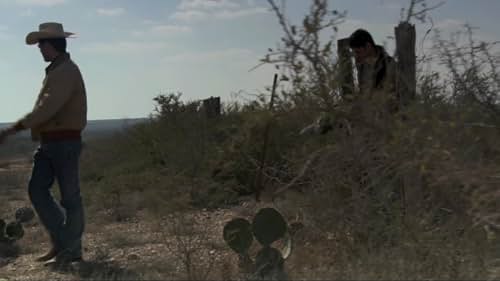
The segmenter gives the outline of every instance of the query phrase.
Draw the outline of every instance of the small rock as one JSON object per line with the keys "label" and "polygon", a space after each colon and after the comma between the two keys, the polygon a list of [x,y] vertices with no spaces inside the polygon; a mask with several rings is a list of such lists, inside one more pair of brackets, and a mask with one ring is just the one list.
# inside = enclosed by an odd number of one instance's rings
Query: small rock
{"label": "small rock", "polygon": [[135,261],[140,259],[139,255],[135,254],[130,254],[127,258],[127,260],[131,261]]}
{"label": "small rock", "polygon": [[215,250],[210,250],[209,253],[211,255],[215,254]]}

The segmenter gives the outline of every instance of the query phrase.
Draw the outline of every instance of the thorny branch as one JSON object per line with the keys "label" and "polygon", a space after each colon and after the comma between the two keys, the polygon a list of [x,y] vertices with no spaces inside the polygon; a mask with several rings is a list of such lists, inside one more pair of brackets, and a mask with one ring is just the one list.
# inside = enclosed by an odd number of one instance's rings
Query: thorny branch
{"label": "thorny branch", "polygon": [[[411,0],[410,3],[408,10],[407,8],[407,13],[406,18],[403,22],[410,22],[412,18],[414,18],[424,23],[427,18],[427,13],[444,5],[445,3],[444,1],[430,7],[427,7],[427,5],[426,0]],[[416,11],[416,7],[419,3],[423,9]]]}
{"label": "thorny branch", "polygon": [[[294,90],[306,88],[314,85],[314,95],[318,97],[327,104],[331,104],[330,89],[332,88],[330,84],[331,77],[334,77],[335,65],[333,62],[333,40],[337,30],[336,26],[342,22],[346,13],[340,13],[335,10],[332,11],[328,9],[328,1],[324,0],[314,0],[311,6],[309,15],[304,18],[301,26],[294,25],[289,22],[285,15],[284,6],[279,7],[274,0],[268,0],[272,10],[276,15],[284,34],[281,40],[284,45],[278,46],[277,50],[269,49],[269,53],[261,61],[265,63],[273,64],[278,68],[282,67],[282,72],[289,72],[282,74],[282,80],[291,80]],[[324,44],[320,37],[329,30],[333,38]],[[285,75],[289,74],[290,78]]]}

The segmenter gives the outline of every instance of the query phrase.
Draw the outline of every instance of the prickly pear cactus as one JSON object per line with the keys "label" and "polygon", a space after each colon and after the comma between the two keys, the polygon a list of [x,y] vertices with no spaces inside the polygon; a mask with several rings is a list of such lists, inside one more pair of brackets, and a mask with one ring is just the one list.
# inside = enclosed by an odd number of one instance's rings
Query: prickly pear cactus
{"label": "prickly pear cactus", "polygon": [[[223,233],[224,239],[232,250],[239,254],[240,258],[240,265],[242,260],[245,260],[248,268],[248,263],[251,263],[252,272],[249,279],[286,280],[287,276],[284,270],[284,262],[291,252],[292,241],[291,239],[292,235],[288,231],[288,227],[286,222],[282,215],[275,209],[271,208],[264,208],[259,210],[253,219],[251,224],[246,220],[242,218],[233,219],[225,225]],[[255,258],[255,262],[251,259],[248,253],[254,237],[263,247],[257,254]],[[283,250],[279,250],[270,246],[271,244],[281,239],[285,240],[285,245]]]}
{"label": "prickly pear cactus", "polygon": [[251,224],[246,220],[241,218],[237,218],[232,220],[226,224],[223,231],[223,235],[224,239],[231,249],[241,255],[245,255],[248,251],[253,241],[253,236],[251,228]]}
{"label": "prickly pear cactus", "polygon": [[15,213],[15,218],[17,222],[24,223],[30,222],[35,216],[35,215],[34,211],[30,208],[26,207],[22,207],[22,208],[17,209]]}
{"label": "prickly pear cactus", "polygon": [[15,221],[10,222],[8,223],[0,218],[0,242],[4,242],[10,243],[20,239],[24,236],[24,229],[22,224],[30,221],[34,218],[35,214],[31,208],[23,207],[24,208],[17,209],[15,213]]}
{"label": "prickly pear cactus", "polygon": [[5,233],[6,222],[4,220],[0,219],[0,242],[6,241],[8,240]]}
{"label": "prickly pear cactus", "polygon": [[274,242],[284,237],[287,230],[287,224],[283,217],[278,211],[272,208],[266,208],[259,210],[257,214],[256,214],[252,223],[252,230],[256,238],[256,240],[264,246],[268,246]]}
{"label": "prickly pear cactus", "polygon": [[270,247],[263,247],[257,254],[255,261],[255,267],[256,269],[253,278],[257,279],[274,280],[284,280],[288,279],[284,270],[284,259],[281,253],[278,249]]}
{"label": "prickly pear cactus", "polygon": [[21,239],[24,235],[24,230],[22,225],[18,222],[10,222],[12,223],[8,223],[5,229],[6,236],[12,239],[17,240]]}

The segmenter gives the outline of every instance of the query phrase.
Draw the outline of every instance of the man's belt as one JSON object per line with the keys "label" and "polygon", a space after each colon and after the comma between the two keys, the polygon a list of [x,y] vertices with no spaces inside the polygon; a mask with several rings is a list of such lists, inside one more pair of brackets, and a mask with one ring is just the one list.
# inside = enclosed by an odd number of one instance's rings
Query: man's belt
{"label": "man's belt", "polygon": [[40,138],[42,142],[58,141],[75,140],[80,140],[81,138],[81,131],[79,130],[57,130],[59,131],[54,131],[44,132],[40,133]]}

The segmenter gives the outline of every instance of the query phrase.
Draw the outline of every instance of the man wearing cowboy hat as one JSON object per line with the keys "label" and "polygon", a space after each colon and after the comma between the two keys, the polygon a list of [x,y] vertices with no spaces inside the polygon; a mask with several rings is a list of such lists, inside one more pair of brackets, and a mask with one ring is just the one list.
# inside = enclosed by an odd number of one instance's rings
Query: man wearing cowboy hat
{"label": "man wearing cowboy hat", "polygon": [[[40,145],[34,155],[34,162],[29,183],[29,196],[41,222],[47,230],[51,239],[52,249],[47,253],[36,260],[41,261],[48,261],[53,259],[57,262],[70,262],[82,260],[81,240],[84,228],[84,215],[79,183],[79,158],[81,150],[81,132],[85,128],[87,111],[86,94],[83,78],[77,65],[70,59],[70,55],[66,51],[66,38],[73,34],[64,31],[62,24],[49,22],[40,24],[39,31],[29,33],[26,38],[26,44],[31,45],[37,44],[45,61],[50,62],[49,66],[45,69],[46,75],[33,110],[10,127],[0,131],[0,144],[4,141],[7,137],[25,129],[31,129],[32,139],[40,141]],[[51,194],[50,188],[57,179],[61,196],[60,205],[55,201]]]}

